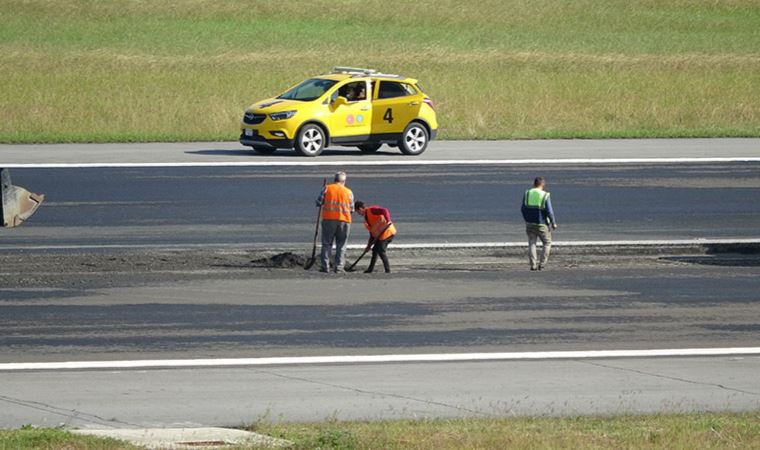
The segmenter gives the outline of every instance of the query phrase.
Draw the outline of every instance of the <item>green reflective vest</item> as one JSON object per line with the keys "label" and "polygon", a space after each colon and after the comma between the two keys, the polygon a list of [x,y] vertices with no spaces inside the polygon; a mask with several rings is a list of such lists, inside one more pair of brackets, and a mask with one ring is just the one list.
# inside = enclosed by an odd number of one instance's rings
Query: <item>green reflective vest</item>
{"label": "green reflective vest", "polygon": [[524,197],[524,206],[531,208],[535,208],[543,210],[546,208],[546,203],[549,198],[550,194],[549,193],[537,188],[533,188],[526,191]]}

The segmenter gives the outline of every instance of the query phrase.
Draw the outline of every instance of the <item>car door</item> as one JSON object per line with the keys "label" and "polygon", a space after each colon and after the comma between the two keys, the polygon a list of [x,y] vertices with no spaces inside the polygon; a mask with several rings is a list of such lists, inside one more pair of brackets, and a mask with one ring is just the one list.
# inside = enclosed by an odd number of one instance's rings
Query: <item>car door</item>
{"label": "car door", "polygon": [[410,84],[396,81],[380,80],[376,83],[372,106],[372,135],[380,135],[401,134],[409,123],[418,116],[423,100],[423,94]]}
{"label": "car door", "polygon": [[[372,107],[368,79],[353,79],[338,87],[331,95],[329,104],[331,136],[333,140],[337,138],[351,138],[351,140],[364,141],[369,137],[372,124]],[[360,97],[350,92],[357,93],[363,87],[364,95]],[[338,101],[338,96],[345,100]]]}

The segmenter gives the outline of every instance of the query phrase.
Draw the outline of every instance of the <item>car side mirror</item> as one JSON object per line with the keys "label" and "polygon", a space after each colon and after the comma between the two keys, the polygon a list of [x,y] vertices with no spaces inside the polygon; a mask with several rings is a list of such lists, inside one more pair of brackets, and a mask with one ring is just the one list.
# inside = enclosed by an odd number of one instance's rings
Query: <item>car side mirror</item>
{"label": "car side mirror", "polygon": [[333,108],[336,108],[342,105],[344,105],[348,103],[346,98],[342,96],[338,96],[332,103]]}

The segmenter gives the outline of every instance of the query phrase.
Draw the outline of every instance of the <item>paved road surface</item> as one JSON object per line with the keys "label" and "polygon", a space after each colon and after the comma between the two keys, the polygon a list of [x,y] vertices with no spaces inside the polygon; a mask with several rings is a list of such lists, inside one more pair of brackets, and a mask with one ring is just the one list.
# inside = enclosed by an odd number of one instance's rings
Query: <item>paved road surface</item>
{"label": "paved road surface", "polygon": [[237,426],[260,419],[294,421],[318,421],[330,418],[363,420],[435,417],[482,417],[524,415],[559,415],[718,411],[757,411],[760,407],[760,387],[757,382],[760,363],[759,357],[721,357],[717,358],[671,358],[618,360],[408,364],[341,366],[125,371],[24,372],[0,375],[0,426],[15,427],[29,423],[47,426],[64,425],[93,428],[151,426]]}
{"label": "paved road surface", "polygon": [[236,142],[125,144],[0,145],[0,164],[65,163],[163,163],[197,162],[204,163],[262,161],[294,162],[298,161],[325,162],[337,160],[367,161],[378,160],[383,161],[398,160],[409,161],[440,160],[568,158],[599,158],[728,157],[760,157],[760,139],[744,138],[729,138],[725,139],[622,139],[600,140],[543,140],[521,141],[434,141],[423,155],[415,158],[405,157],[396,150],[385,146],[377,155],[364,155],[356,149],[338,147],[328,150],[321,157],[314,159],[297,157],[293,151],[281,151],[270,157],[260,156]]}
{"label": "paved road surface", "polygon": [[[530,273],[515,259],[488,270],[414,269],[400,265],[398,274],[386,276],[349,275],[337,278],[298,270],[210,267],[206,271],[133,269],[116,272],[70,263],[83,256],[55,253],[60,272],[28,273],[22,260],[18,266],[5,265],[1,278],[3,362],[115,359],[165,359],[304,355],[558,350],[565,349],[677,348],[757,346],[760,311],[756,257],[747,256],[653,259],[575,261],[565,257],[557,258],[551,272]],[[412,364],[121,371],[0,372],[0,426],[39,425],[101,426],[235,425],[265,416],[286,420],[406,418],[527,414],[602,414],[628,412],[755,410],[760,406],[760,387],[757,382],[760,357],[610,359],[606,360]],[[104,258],[121,259],[120,253],[107,253]]]}
{"label": "paved road surface", "polygon": [[497,263],[483,266],[472,260],[446,265],[430,261],[425,271],[417,260],[393,260],[398,273],[367,275],[361,273],[332,277],[299,269],[258,269],[246,264],[251,258],[226,259],[221,255],[208,258],[207,266],[151,267],[160,257],[133,258],[145,266],[124,263],[120,270],[102,267],[112,259],[125,260],[126,254],[108,253],[89,259],[62,254],[50,254],[51,263],[36,269],[24,262],[8,263],[30,255],[4,256],[0,284],[0,330],[1,362],[48,361],[379,354],[724,347],[757,346],[760,333],[759,261],[755,256],[658,259],[654,257],[641,259],[556,257],[551,272],[530,273],[522,257],[497,258]]}
{"label": "paved road surface", "polygon": [[[760,220],[760,163],[621,165],[519,167],[500,165],[393,167],[354,167],[349,170],[349,183],[358,198],[390,207],[400,232],[396,243],[520,241],[525,240],[519,206],[523,191],[536,173],[547,176],[561,229],[554,237],[558,240],[728,238],[757,237]],[[235,168],[166,168],[54,169],[13,169],[13,183],[46,194],[46,202],[23,228],[0,230],[0,246],[33,245],[240,243],[271,246],[278,243],[308,244],[312,234],[316,199],[322,178],[331,174],[332,168],[255,167]],[[351,242],[364,242],[364,233],[356,227]]]}
{"label": "paved road surface", "polygon": [[[311,234],[315,188],[335,167],[164,168],[13,169],[14,183],[47,194],[46,204],[22,228],[0,231],[0,309],[0,362],[447,352],[623,349],[758,346],[760,342],[759,264],[755,255],[679,257],[582,258],[558,254],[549,272],[529,273],[522,258],[486,256],[449,261],[394,259],[395,275],[326,277],[300,270],[253,269],[248,247],[305,243]],[[0,426],[69,424],[87,426],[180,425],[236,425],[265,415],[290,420],[471,416],[523,414],[593,414],[695,410],[758,410],[760,357],[714,357],[567,361],[413,364],[126,371],[0,372]],[[549,178],[562,228],[556,237],[561,240],[655,239],[758,237],[760,163],[633,164],[629,165],[487,165],[350,168],[351,185],[360,197],[390,206],[401,231],[399,242],[523,241],[517,206],[526,182],[539,171]],[[686,140],[439,142],[420,159],[519,159],[541,154],[542,158],[637,157],[758,157],[759,139]],[[118,144],[54,146],[0,146],[1,163],[303,161],[286,155],[262,158],[241,150],[237,144]],[[30,251],[28,245],[156,244],[159,249]],[[159,247],[184,244],[245,243],[240,251],[216,250],[200,257]],[[321,161],[408,160],[385,153],[372,157],[330,151]],[[353,243],[364,241],[363,233],[354,232]]]}
{"label": "paved road surface", "polygon": [[397,274],[372,276],[359,273],[335,278],[301,270],[269,270],[235,265],[213,257],[205,270],[185,270],[181,267],[125,267],[119,272],[98,270],[99,261],[123,258],[115,253],[84,261],[63,254],[50,256],[54,261],[47,267],[29,271],[21,261],[16,269],[6,262],[0,277],[0,300],[3,312],[0,318],[0,362],[324,355],[398,353],[730,347],[757,346],[760,332],[760,298],[757,259],[751,256],[736,258],[613,260],[609,258],[582,261],[569,257],[558,257],[550,272],[529,273],[522,258],[506,258],[502,266],[481,268],[465,260],[457,266],[436,266],[432,260],[428,270],[413,269],[396,260]]}

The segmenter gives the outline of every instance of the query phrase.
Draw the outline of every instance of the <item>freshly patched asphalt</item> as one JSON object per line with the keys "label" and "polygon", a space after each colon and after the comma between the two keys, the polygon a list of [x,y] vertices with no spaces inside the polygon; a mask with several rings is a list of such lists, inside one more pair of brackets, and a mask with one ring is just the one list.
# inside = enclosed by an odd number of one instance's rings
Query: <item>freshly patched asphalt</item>
{"label": "freshly patched asphalt", "polygon": [[269,269],[256,267],[241,256],[234,265],[222,255],[208,259],[207,265],[189,268],[182,263],[151,268],[147,256],[140,267],[139,253],[131,256],[136,265],[118,265],[124,254],[106,252],[84,257],[62,253],[42,254],[50,263],[12,263],[31,255],[3,256],[0,295],[1,362],[46,361],[336,355],[392,353],[429,353],[725,347],[755,346],[760,332],[760,298],[757,255],[707,256],[701,258],[569,257],[559,252],[546,272],[529,272],[524,257],[463,258],[445,263],[423,257],[397,256],[390,248],[396,274],[364,274],[326,275],[300,269]]}
{"label": "freshly patched asphalt", "polygon": [[[399,230],[397,243],[441,242],[445,243],[523,241],[524,232],[519,210],[522,194],[536,175],[546,176],[560,226],[555,240],[679,239],[694,238],[743,238],[756,236],[760,217],[760,163],[688,164],[662,165],[580,165],[546,166],[478,165],[392,167],[348,167],[349,183],[357,199],[389,207]],[[13,169],[13,183],[47,195],[44,205],[22,228],[0,231],[0,246],[151,244],[248,244],[270,246],[280,243],[309,245],[316,213],[315,201],[324,177],[330,177],[336,167],[256,167],[234,168],[204,167],[151,168]],[[366,235],[360,226],[354,228],[351,242],[363,243]]]}

